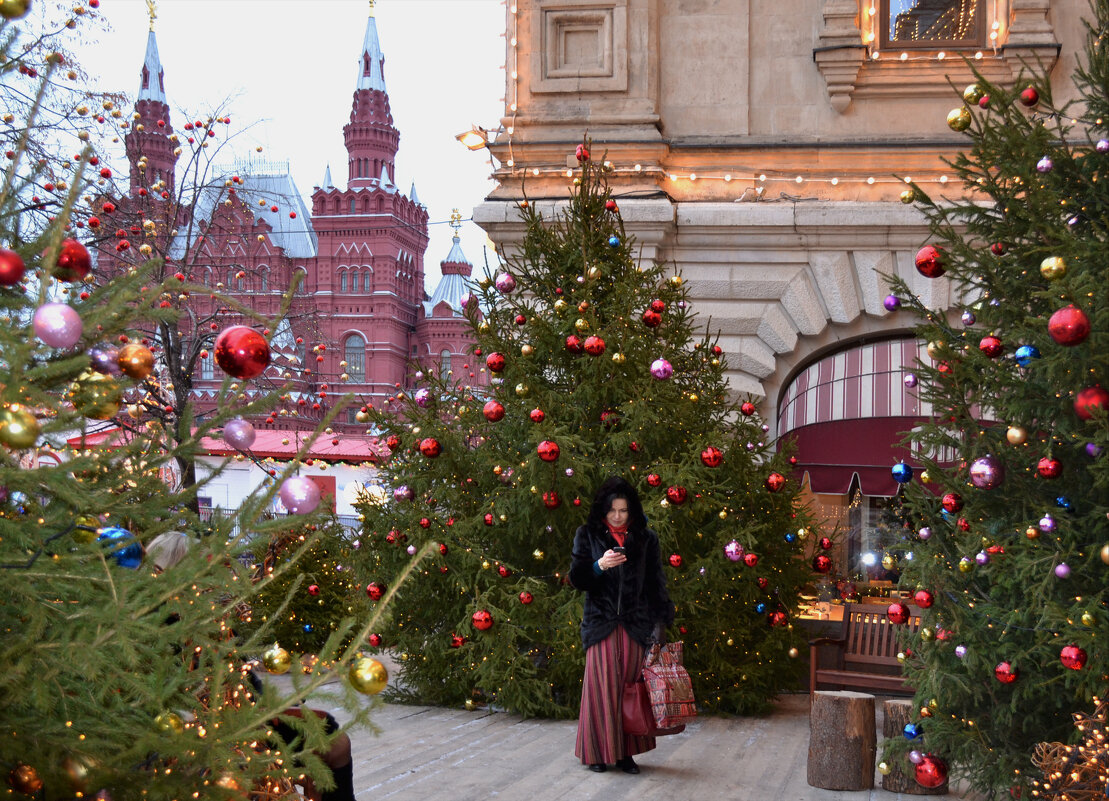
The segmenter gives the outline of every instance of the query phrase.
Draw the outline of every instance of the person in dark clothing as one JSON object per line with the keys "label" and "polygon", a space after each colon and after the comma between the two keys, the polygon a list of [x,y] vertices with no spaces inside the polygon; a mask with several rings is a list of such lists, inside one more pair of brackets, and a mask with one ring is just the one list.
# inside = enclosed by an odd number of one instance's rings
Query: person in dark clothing
{"label": "person in dark clothing", "polygon": [[610,477],[598,489],[586,523],[575,532],[569,581],[575,588],[586,593],[581,631],[586,660],[575,753],[594,772],[603,772],[613,763],[627,774],[640,772],[632,756],[655,748],[654,737],[625,735],[622,726],[621,705],[623,686],[637,679],[642,669],[646,649],[664,636],[665,627],[673,622],[675,610],[667,591],[657,534],[648,528],[637,490],[623,478]]}

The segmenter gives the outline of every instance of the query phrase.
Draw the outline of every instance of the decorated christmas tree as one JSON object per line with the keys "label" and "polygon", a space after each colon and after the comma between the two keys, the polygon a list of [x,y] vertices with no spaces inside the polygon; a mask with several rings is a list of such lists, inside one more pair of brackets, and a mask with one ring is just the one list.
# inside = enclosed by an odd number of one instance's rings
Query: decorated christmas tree
{"label": "decorated christmas tree", "polygon": [[[725,355],[709,332],[698,333],[685,282],[662,265],[639,263],[600,164],[582,145],[568,205],[545,216],[535,204],[520,204],[527,233],[502,272],[484,278],[465,307],[474,327],[473,363],[454,376],[415,375],[415,386],[380,409],[367,410],[395,452],[383,470],[385,501],[363,503],[362,575],[388,587],[416,549],[428,543],[439,545],[416,578],[400,590],[386,626],[376,633],[400,656],[404,687],[422,703],[488,703],[529,715],[569,716],[577,713],[584,659],[580,644],[581,594],[566,581],[572,542],[599,484],[610,475],[624,476],[639,489],[650,526],[658,532],[677,618],[668,637],[682,640],[698,700],[704,708],[735,712],[765,709],[777,692],[797,686],[801,632],[793,627],[800,587],[811,574],[805,514],[798,509],[785,455],[776,453],[750,403],[733,403],[724,379]],[[486,392],[470,387],[467,372],[492,374]],[[823,554],[815,563],[824,571],[831,565]]]}
{"label": "decorated christmas tree", "polygon": [[921,631],[905,640],[905,674],[916,690],[919,715],[906,740],[889,744],[888,759],[911,758],[923,783],[938,781],[948,769],[983,792],[999,794],[1027,784],[1036,743],[1075,737],[1070,719],[1107,685],[1109,609],[1109,474],[1107,470],[1109,383],[1109,190],[1104,179],[1109,167],[1109,44],[1102,38],[1109,19],[1109,2],[1097,0],[1083,65],[1075,75],[1083,102],[1067,109],[1055,106],[1044,78],[1021,79],[1011,90],[980,79],[963,91],[963,103],[947,117],[952,129],[968,132],[967,150],[952,162],[967,193],[967,200],[932,199],[913,189],[932,224],[932,240],[917,254],[917,269],[929,277],[948,276],[964,309],[949,316],[924,308],[901,281],[894,293],[925,318],[918,331],[932,359],[908,379],[933,406],[937,417],[912,435],[927,470],[908,484],[905,508],[913,524],[912,560],[903,562],[901,587],[914,593],[923,615]]}
{"label": "decorated christmas tree", "polygon": [[[215,349],[224,376],[216,411],[201,422],[187,404],[178,410],[185,424],[171,435],[159,421],[120,414],[128,397],[158,368],[158,358],[141,336],[153,324],[174,325],[179,311],[161,299],[180,284],[154,260],[108,279],[100,273],[78,228],[103,179],[95,123],[83,115],[89,97],[68,87],[79,76],[62,48],[95,14],[95,0],[49,25],[49,13],[31,22],[46,32],[20,30],[29,2],[0,2],[0,75],[12,110],[3,119],[5,166],[0,192],[0,593],[4,664],[0,679],[5,731],[0,736],[0,767],[13,797],[134,799],[241,798],[245,790],[289,781],[305,769],[324,787],[331,777],[313,752],[326,751],[330,738],[315,715],[287,720],[302,736],[299,745],[273,736],[272,720],[331,675],[321,669],[294,676],[292,693],[250,694],[243,673],[259,655],[274,673],[289,669],[287,653],[265,627],[246,637],[238,630],[256,595],[295,570],[304,549],[294,546],[271,576],[255,583],[240,559],[254,538],[267,539],[292,525],[274,513],[277,495],[298,524],[310,522],[320,491],[295,473],[296,463],[246,499],[240,509],[206,525],[188,508],[201,484],[174,491],[175,465],[199,459],[202,437],[223,433],[248,448],[252,429],[231,416],[274,403],[262,395],[246,403],[243,390],[271,359],[264,329],[274,330],[279,319],[253,320]],[[358,692],[381,691],[382,665],[356,653],[364,634],[348,618],[320,648],[320,657],[349,675],[344,696],[359,720],[367,714]],[[143,546],[168,539],[171,545],[146,559]]]}

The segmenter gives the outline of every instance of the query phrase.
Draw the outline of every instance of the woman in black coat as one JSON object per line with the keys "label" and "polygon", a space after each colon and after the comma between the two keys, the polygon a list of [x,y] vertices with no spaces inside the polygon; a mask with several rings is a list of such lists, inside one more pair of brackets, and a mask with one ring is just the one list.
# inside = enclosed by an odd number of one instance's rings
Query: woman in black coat
{"label": "woman in black coat", "polygon": [[655,748],[654,737],[624,735],[622,728],[621,705],[623,686],[639,678],[646,650],[653,641],[660,640],[665,627],[674,621],[674,607],[667,592],[657,534],[648,528],[636,488],[620,477],[607,479],[596,493],[587,522],[576,531],[569,579],[574,587],[586,593],[581,631],[586,660],[575,754],[594,771],[603,773],[612,762],[629,774],[640,772],[631,756]]}

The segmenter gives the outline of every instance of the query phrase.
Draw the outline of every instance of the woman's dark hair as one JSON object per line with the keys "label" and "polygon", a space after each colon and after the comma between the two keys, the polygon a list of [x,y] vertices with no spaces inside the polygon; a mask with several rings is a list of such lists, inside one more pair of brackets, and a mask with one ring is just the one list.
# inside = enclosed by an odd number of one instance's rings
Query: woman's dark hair
{"label": "woman's dark hair", "polygon": [[611,476],[602,483],[595,495],[586,524],[593,530],[605,530],[605,518],[615,499],[624,499],[628,505],[629,517],[628,526],[631,531],[641,531],[646,529],[647,522],[637,490],[628,481],[618,476]]}

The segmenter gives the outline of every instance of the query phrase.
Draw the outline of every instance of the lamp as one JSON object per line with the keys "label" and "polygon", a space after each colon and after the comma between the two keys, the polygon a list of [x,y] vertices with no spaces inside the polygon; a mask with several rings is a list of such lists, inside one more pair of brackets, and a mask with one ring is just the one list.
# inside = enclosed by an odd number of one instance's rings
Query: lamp
{"label": "lamp", "polygon": [[472,125],[471,130],[458,134],[455,138],[471,151],[475,151],[480,150],[488,145],[488,132],[483,128],[476,125]]}

